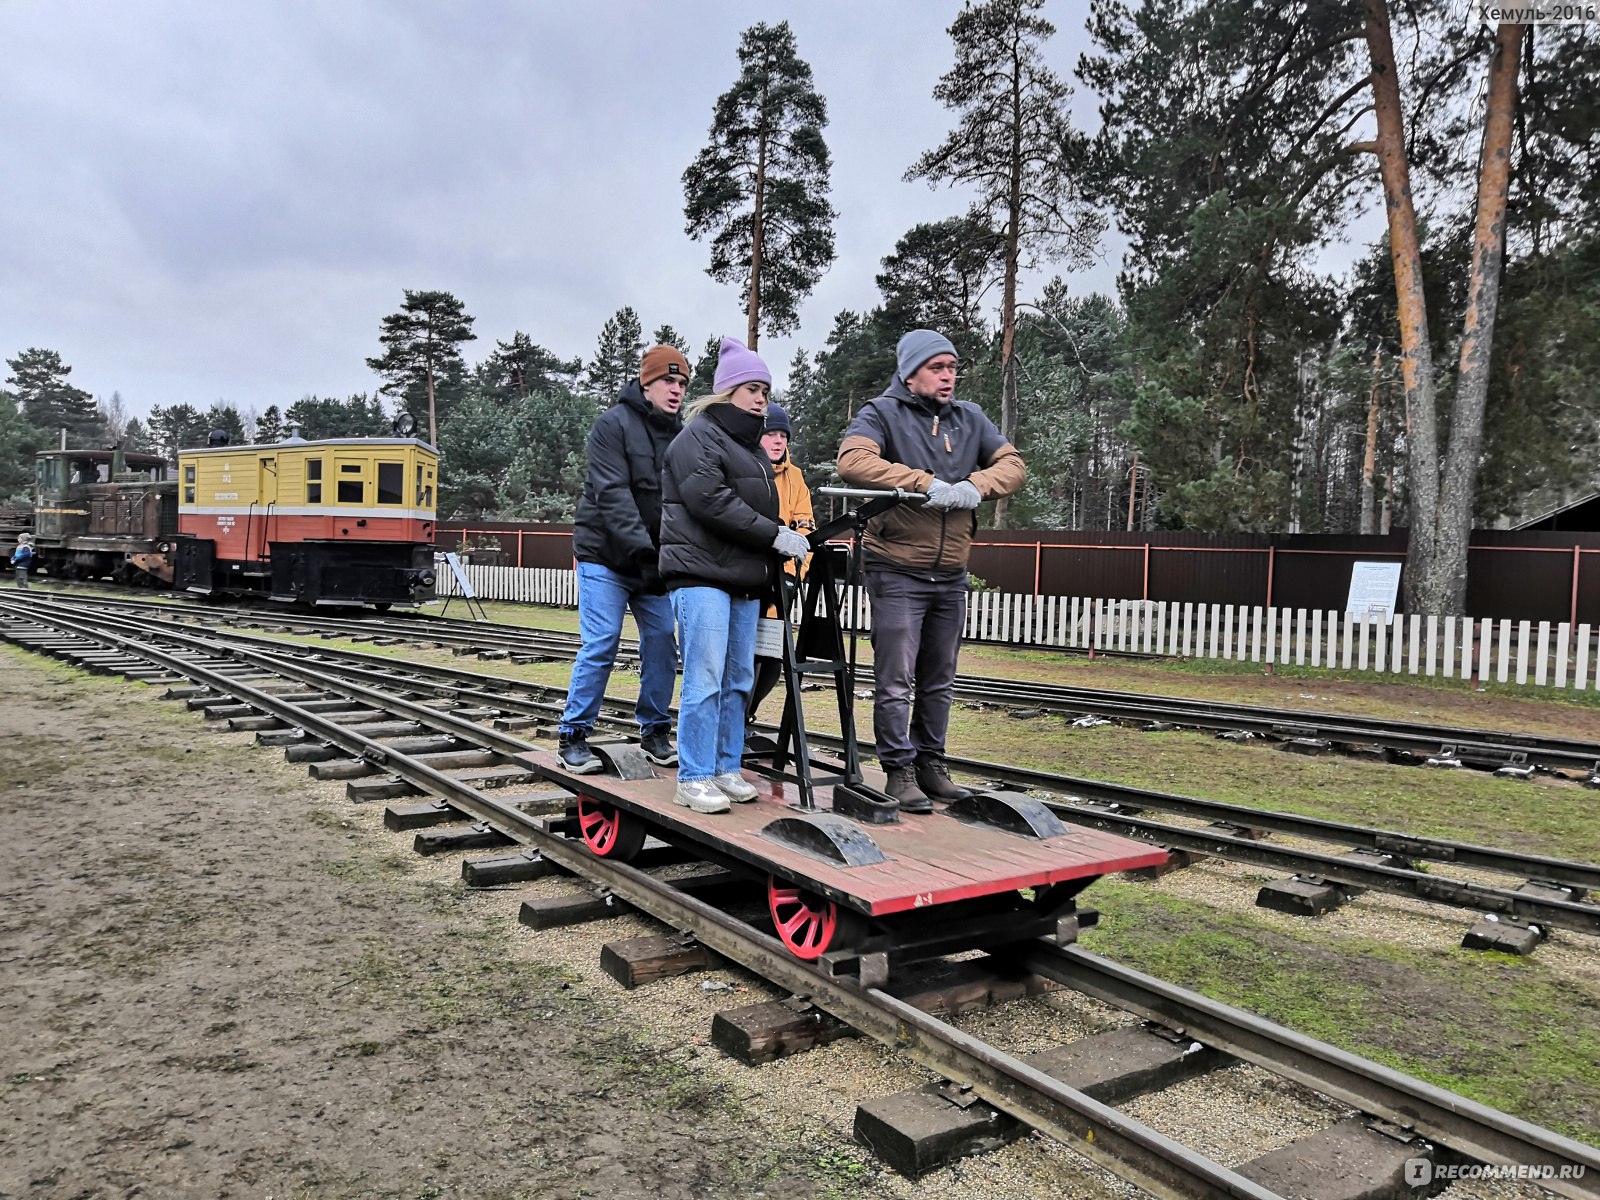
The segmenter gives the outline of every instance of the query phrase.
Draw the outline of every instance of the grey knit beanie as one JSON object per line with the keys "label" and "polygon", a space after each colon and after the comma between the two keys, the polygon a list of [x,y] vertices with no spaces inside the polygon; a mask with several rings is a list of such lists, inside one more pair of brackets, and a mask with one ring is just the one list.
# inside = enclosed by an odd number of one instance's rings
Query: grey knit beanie
{"label": "grey knit beanie", "polygon": [[899,340],[896,351],[898,376],[905,382],[925,363],[937,355],[945,353],[958,357],[956,349],[949,339],[936,331],[925,329],[918,329],[907,333]]}

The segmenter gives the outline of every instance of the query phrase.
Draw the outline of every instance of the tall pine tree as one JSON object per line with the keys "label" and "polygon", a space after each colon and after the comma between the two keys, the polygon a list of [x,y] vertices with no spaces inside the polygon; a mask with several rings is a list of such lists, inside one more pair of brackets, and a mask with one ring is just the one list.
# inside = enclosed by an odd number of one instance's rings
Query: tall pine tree
{"label": "tall pine tree", "polygon": [[694,360],[694,368],[689,389],[690,394],[698,396],[710,394],[714,388],[714,381],[720,347],[719,336],[713,335],[708,338],[699,357]]}
{"label": "tall pine tree", "polygon": [[625,306],[607,320],[601,331],[594,358],[586,368],[585,381],[589,393],[599,406],[603,407],[615,400],[624,384],[637,374],[645,345],[640,318],[631,306]]}
{"label": "tall pine tree", "polygon": [[[984,224],[1003,238],[1001,317],[1002,432],[1008,439],[1017,436],[1017,390],[1014,351],[1018,275],[1026,255],[1085,262],[1095,245],[1104,222],[1080,197],[1078,177],[1088,142],[1071,124],[1068,103],[1072,89],[1043,62],[1042,46],[1056,31],[1040,14],[1045,0],[987,0],[966,6],[947,30],[955,46],[955,63],[934,88],[934,96],[960,115],[959,123],[941,145],[923,154],[905,176],[976,189]],[[1003,527],[1009,503],[1003,498],[996,503],[995,524]]]}
{"label": "tall pine tree", "polygon": [[876,282],[884,298],[884,319],[890,329],[933,328],[953,340],[964,362],[963,374],[967,374],[970,364],[987,349],[988,336],[980,305],[989,287],[996,281],[1006,248],[1005,239],[988,225],[983,213],[974,211],[965,216],[916,225],[897,241],[894,252],[882,259]]}
{"label": "tall pine tree", "polygon": [[831,160],[822,132],[827,123],[826,101],[813,87],[811,66],[797,56],[794,35],[786,21],[772,27],[763,22],[746,29],[737,51],[742,73],[715,104],[709,142],[684,173],[686,231],[697,240],[711,239],[710,276],[720,282],[738,284],[747,307],[746,345],[755,349],[762,330],[777,335],[791,331],[798,325],[798,307],[834,259],[833,209],[829,201]]}
{"label": "tall pine tree", "polygon": [[103,437],[103,423],[95,401],[90,393],[69,383],[72,368],[63,362],[58,351],[30,347],[15,358],[5,360],[12,371],[7,383],[11,385],[24,418],[29,424],[46,431],[53,441],[65,428],[69,443],[78,448],[89,448]]}
{"label": "tall pine tree", "polygon": [[20,507],[29,503],[29,495],[35,476],[35,455],[48,444],[48,434],[27,421],[15,396],[0,388],[0,505]]}
{"label": "tall pine tree", "polygon": [[558,386],[571,384],[582,369],[581,360],[562,360],[543,346],[534,343],[526,332],[516,331],[509,342],[497,341],[495,350],[481,367],[480,376],[483,386],[496,395],[524,399],[536,392],[547,392]]}
{"label": "tall pine tree", "polygon": [[689,353],[690,343],[669,324],[662,324],[652,336],[652,345],[670,345],[677,349],[687,357]]}
{"label": "tall pine tree", "polygon": [[382,319],[380,338],[385,353],[366,360],[367,366],[385,379],[379,393],[395,397],[401,407],[417,418],[426,417],[430,445],[438,446],[438,418],[462,390],[464,367],[459,344],[477,338],[470,330],[475,319],[465,313],[462,302],[447,291],[405,291],[401,310]]}

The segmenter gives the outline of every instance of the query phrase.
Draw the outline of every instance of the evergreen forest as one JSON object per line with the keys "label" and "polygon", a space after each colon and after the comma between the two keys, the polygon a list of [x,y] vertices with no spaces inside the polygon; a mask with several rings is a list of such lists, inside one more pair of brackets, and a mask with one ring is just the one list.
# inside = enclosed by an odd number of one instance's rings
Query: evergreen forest
{"label": "evergreen forest", "polygon": [[[951,64],[932,92],[950,113],[947,139],[913,146],[884,171],[960,197],[947,219],[915,225],[882,249],[875,294],[822,327],[800,327],[799,307],[834,260],[837,210],[868,200],[831,191],[827,105],[787,23],[747,29],[701,154],[683,170],[685,235],[707,243],[709,275],[737,289],[746,327],[680,332],[623,296],[590,347],[547,347],[533,318],[525,329],[476,330],[468,295],[407,289],[395,313],[374,313],[374,343],[349,349],[375,373],[370,393],[285,397],[261,407],[161,405],[131,417],[119,393],[73,381],[69,348],[12,347],[0,385],[0,504],[25,504],[33,453],[45,445],[110,445],[171,455],[222,428],[237,440],[386,434],[403,410],[442,451],[442,517],[570,521],[582,483],[587,432],[654,342],[677,344],[694,368],[693,392],[709,391],[718,336],[798,335],[779,393],[795,424],[794,456],[813,486],[829,481],[834,451],[853,413],[891,380],[896,338],[919,325],[947,333],[962,353],[958,397],[981,404],[1022,451],[1030,469],[1026,491],[984,519],[1007,527],[1360,533],[1407,527],[1438,539],[1441,564],[1461,529],[1530,517],[1600,487],[1600,42],[1585,25],[1495,26],[1464,21],[1457,0],[1092,0],[1088,48],[1068,81],[1045,65],[1056,21],[1080,20],[1080,6],[1042,0],[987,0],[965,6],[948,30]],[[1128,246],[1114,295],[1082,294],[1071,281],[1114,232]],[[1102,123],[1091,133],[1073,125],[1074,90],[1093,97]],[[1458,611],[1446,586],[1417,611]]]}

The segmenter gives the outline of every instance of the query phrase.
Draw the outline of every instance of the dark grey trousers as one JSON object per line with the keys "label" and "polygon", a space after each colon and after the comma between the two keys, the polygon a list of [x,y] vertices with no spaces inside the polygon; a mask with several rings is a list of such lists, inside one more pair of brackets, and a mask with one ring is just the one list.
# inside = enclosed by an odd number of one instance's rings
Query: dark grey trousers
{"label": "dark grey trousers", "polygon": [[967,589],[966,578],[944,582],[929,582],[891,571],[867,569],[866,584],[871,605],[875,684],[874,733],[879,760],[885,770],[908,765],[920,756],[944,758],[960,641],[966,615]]}

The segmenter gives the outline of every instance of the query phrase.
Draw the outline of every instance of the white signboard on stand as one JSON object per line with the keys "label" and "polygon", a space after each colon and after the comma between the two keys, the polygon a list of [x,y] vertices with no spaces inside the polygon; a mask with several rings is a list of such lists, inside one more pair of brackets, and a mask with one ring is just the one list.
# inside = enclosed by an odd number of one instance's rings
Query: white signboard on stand
{"label": "white signboard on stand", "polygon": [[444,557],[455,578],[463,596],[469,599],[475,599],[475,592],[466,574],[458,554],[454,552],[445,552]]}
{"label": "white signboard on stand", "polygon": [[1345,613],[1355,617],[1382,617],[1384,625],[1391,624],[1396,610],[1402,564],[1398,562],[1368,562],[1358,561],[1353,564],[1349,591]]}

